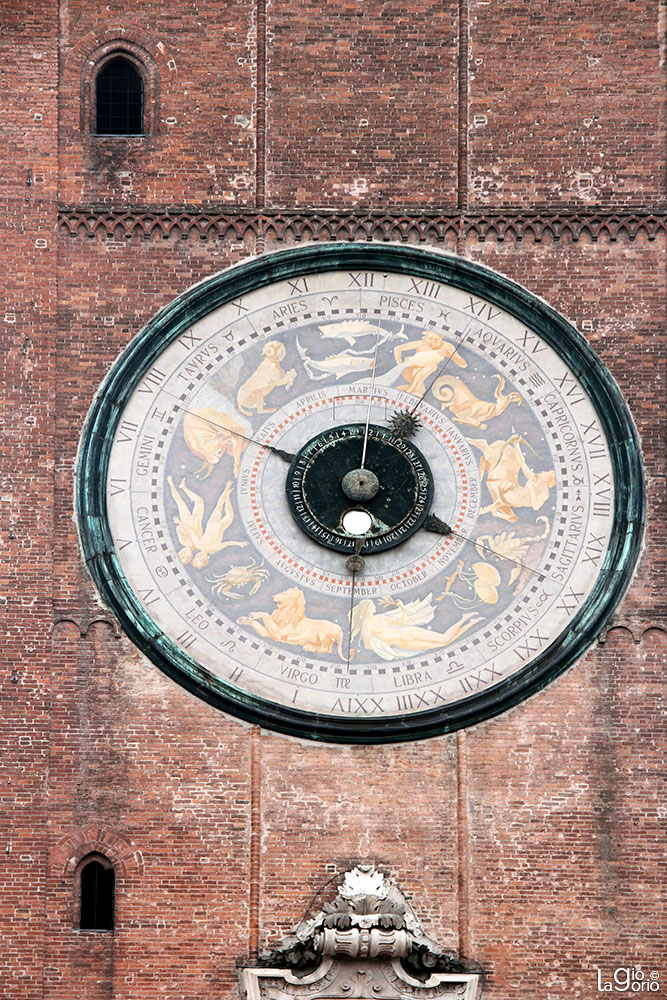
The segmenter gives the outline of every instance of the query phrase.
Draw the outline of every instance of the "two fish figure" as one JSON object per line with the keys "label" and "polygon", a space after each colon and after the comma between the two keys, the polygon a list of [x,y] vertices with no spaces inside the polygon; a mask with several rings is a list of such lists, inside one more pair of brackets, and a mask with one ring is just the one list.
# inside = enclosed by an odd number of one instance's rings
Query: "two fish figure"
{"label": "two fish figure", "polygon": [[406,339],[402,331],[395,335],[365,320],[350,320],[319,327],[322,339],[334,339],[345,340],[352,348],[357,340],[371,335],[376,338],[372,353],[349,350],[329,355],[322,359],[312,358],[303,347],[297,337],[296,342],[297,349],[309,377],[315,381],[333,377],[337,379],[353,371],[364,371],[374,368],[375,348],[391,338]]}

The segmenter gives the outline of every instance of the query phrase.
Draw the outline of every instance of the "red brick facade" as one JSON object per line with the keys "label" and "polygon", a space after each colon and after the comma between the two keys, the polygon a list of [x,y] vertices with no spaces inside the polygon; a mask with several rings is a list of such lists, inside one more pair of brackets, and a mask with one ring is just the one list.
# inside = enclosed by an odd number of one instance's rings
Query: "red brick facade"
{"label": "red brick facade", "polygon": [[[659,972],[662,996],[667,988],[664,933],[665,553],[664,463],[667,191],[665,169],[666,6],[658,0],[627,0],[623,3],[455,0],[414,4],[367,0],[332,3],[248,0],[99,5],[88,0],[33,5],[17,0],[1,9],[2,199],[5,208],[0,556],[3,628],[0,883],[0,995],[7,1000],[217,1000],[238,995],[237,963],[283,937],[336,873],[367,859],[388,872],[412,900],[429,935],[487,969],[483,996],[497,1000],[596,997],[598,975],[626,965]],[[194,283],[251,254],[310,238],[423,242],[491,266],[550,302],[583,332],[617,379],[640,430],[648,478],[649,514],[644,554],[634,582],[609,631],[580,662],[540,694],[500,717],[458,735],[390,748],[320,746],[254,730],[194,699],[143,659],[100,604],[79,554],[73,511],[73,480],[79,434],[94,392],[118,353],[156,311]],[[91,88],[97,61],[120,48],[146,66],[148,136],[125,139],[90,136]],[[111,933],[75,930],[75,869],[88,852],[104,853],[117,869],[116,929]]]}

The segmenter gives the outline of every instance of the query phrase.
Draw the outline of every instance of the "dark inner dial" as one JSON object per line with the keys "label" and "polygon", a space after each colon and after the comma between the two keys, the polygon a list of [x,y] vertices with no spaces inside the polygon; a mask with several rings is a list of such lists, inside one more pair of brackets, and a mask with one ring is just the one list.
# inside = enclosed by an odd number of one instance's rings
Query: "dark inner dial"
{"label": "dark inner dial", "polygon": [[[322,433],[307,443],[294,458],[287,477],[286,491],[292,515],[302,530],[321,545],[339,551],[352,552],[358,539],[363,538],[363,553],[378,552],[398,545],[417,531],[428,515],[433,496],[433,482],[430,468],[420,451],[411,444],[395,436],[385,428],[374,425],[369,426],[364,470],[377,476],[377,491],[370,498],[361,498],[365,489],[343,491],[342,481],[347,474],[360,468],[366,427],[363,423],[338,427]],[[342,521],[350,511],[366,511],[372,520],[368,530],[363,532],[346,530]]]}

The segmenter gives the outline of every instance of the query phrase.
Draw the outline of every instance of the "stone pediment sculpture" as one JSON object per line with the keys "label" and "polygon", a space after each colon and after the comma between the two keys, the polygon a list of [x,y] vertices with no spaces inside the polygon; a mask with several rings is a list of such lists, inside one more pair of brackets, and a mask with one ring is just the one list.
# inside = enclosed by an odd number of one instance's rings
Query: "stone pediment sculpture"
{"label": "stone pediment sculpture", "polygon": [[413,908],[395,884],[373,866],[360,865],[346,873],[333,901],[325,904],[317,915],[300,923],[276,950],[262,954],[255,968],[244,968],[242,975],[242,984],[247,1000],[316,1000],[351,998],[355,1000],[401,1000],[405,998],[424,1000],[479,1000],[481,993],[481,974],[466,967],[462,961],[446,952],[423,932]]}

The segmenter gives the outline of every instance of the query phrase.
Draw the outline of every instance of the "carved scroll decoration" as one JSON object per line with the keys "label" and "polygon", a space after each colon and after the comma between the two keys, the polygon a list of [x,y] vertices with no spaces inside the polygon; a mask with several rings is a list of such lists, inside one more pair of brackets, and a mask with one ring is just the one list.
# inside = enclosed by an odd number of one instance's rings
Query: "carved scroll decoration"
{"label": "carved scroll decoration", "polygon": [[263,954],[257,968],[244,968],[242,975],[242,987],[246,1000],[342,1000],[349,997],[353,1000],[407,1000],[441,1000],[479,1000],[481,993],[481,973],[466,967],[462,960],[444,951],[424,933],[410,904],[397,887],[384,875],[372,866],[358,866],[345,874],[337,896],[312,919],[302,922],[277,950]]}

